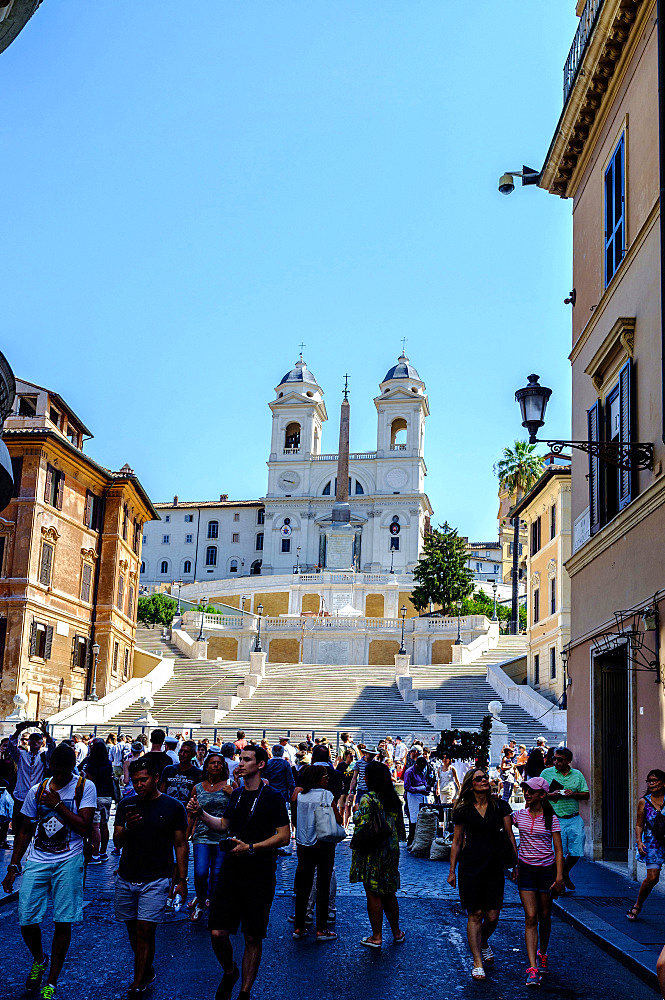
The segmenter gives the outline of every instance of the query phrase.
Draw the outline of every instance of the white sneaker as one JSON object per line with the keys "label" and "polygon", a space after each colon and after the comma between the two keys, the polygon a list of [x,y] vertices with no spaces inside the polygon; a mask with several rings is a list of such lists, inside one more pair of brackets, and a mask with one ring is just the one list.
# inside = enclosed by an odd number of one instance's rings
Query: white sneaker
{"label": "white sneaker", "polygon": [[494,962],[494,957],[495,957],[490,945],[488,944],[486,947],[481,949],[482,956],[484,963],[490,963]]}
{"label": "white sneaker", "polygon": [[192,922],[198,922],[201,918],[203,913],[203,909],[199,906],[198,901],[191,912],[190,918]]}

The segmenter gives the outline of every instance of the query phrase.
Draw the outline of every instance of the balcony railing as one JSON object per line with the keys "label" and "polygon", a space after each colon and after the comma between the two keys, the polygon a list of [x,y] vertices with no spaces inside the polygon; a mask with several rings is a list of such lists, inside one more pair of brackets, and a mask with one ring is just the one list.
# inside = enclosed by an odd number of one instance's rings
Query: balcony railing
{"label": "balcony railing", "polygon": [[300,447],[285,447],[283,450],[283,455],[295,455],[300,453]]}
{"label": "balcony railing", "polygon": [[[377,455],[376,451],[372,452],[354,453],[349,453],[349,460],[368,460],[375,459]],[[338,458],[338,454],[318,454],[311,457],[316,461],[332,461],[337,462]]]}
{"label": "balcony railing", "polygon": [[603,5],[604,0],[588,0],[583,10],[575,37],[564,66],[563,95],[564,107],[574,83],[600,11]]}

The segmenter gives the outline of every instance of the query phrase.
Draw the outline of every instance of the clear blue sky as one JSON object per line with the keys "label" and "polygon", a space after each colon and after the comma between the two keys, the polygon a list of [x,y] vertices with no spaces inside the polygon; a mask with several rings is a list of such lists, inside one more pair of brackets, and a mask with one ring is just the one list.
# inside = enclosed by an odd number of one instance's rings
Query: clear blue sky
{"label": "clear blue sky", "polygon": [[0,60],[0,135],[3,151],[2,243],[2,347],[17,375],[59,391],[96,435],[86,450],[114,470],[129,461],[154,500],[261,496],[266,489],[272,389],[297,359],[298,342],[324,390],[330,419],[324,431],[323,450],[335,450],[342,373],[352,374],[352,449],[375,448],[376,422],[372,400],[407,336],[407,352],[427,385],[431,410],[426,432],[427,488],[438,520],[446,519],[475,540],[496,537],[496,481],[491,466],[521,431],[513,393],[534,370],[554,389],[547,427],[554,436],[569,436],[570,307],[562,303],[571,286],[571,205],[535,188],[518,188],[508,199],[497,192],[498,175],[523,163],[541,167],[561,109],[562,67],[577,25],[573,0],[455,3],[450,0],[200,0],[185,4],[170,0],[47,0]]}

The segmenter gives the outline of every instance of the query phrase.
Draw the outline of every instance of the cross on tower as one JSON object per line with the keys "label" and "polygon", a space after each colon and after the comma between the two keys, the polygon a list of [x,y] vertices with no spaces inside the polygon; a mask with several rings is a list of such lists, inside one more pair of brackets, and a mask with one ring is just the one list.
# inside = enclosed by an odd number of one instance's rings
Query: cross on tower
{"label": "cross on tower", "polygon": [[344,377],[345,379],[345,384],[343,392],[344,392],[344,400],[348,399],[349,390],[348,387],[348,381],[349,377],[346,373]]}
{"label": "cross on tower", "polygon": [[303,349],[306,345],[305,343],[301,343],[299,346],[300,350],[300,359],[302,362],[303,358]]}
{"label": "cross on tower", "polygon": [[405,345],[407,341],[407,339],[408,338],[404,337],[402,339],[402,354],[405,355]]}

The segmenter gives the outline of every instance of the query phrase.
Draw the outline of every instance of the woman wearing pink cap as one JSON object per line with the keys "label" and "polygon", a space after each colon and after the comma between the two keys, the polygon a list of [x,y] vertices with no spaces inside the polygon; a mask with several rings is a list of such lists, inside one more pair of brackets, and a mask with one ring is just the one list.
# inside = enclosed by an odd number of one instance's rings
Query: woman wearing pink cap
{"label": "woman wearing pink cap", "polygon": [[[520,896],[525,913],[525,937],[528,960],[526,986],[540,986],[541,974],[549,972],[547,951],[551,929],[551,908],[552,890],[562,894],[566,891],[563,879],[564,864],[560,824],[547,797],[549,783],[540,776],[527,779],[521,784],[525,797],[526,807],[512,813],[512,822],[519,829],[520,839],[518,854],[517,881]],[[540,949],[537,944],[540,932]]]}

